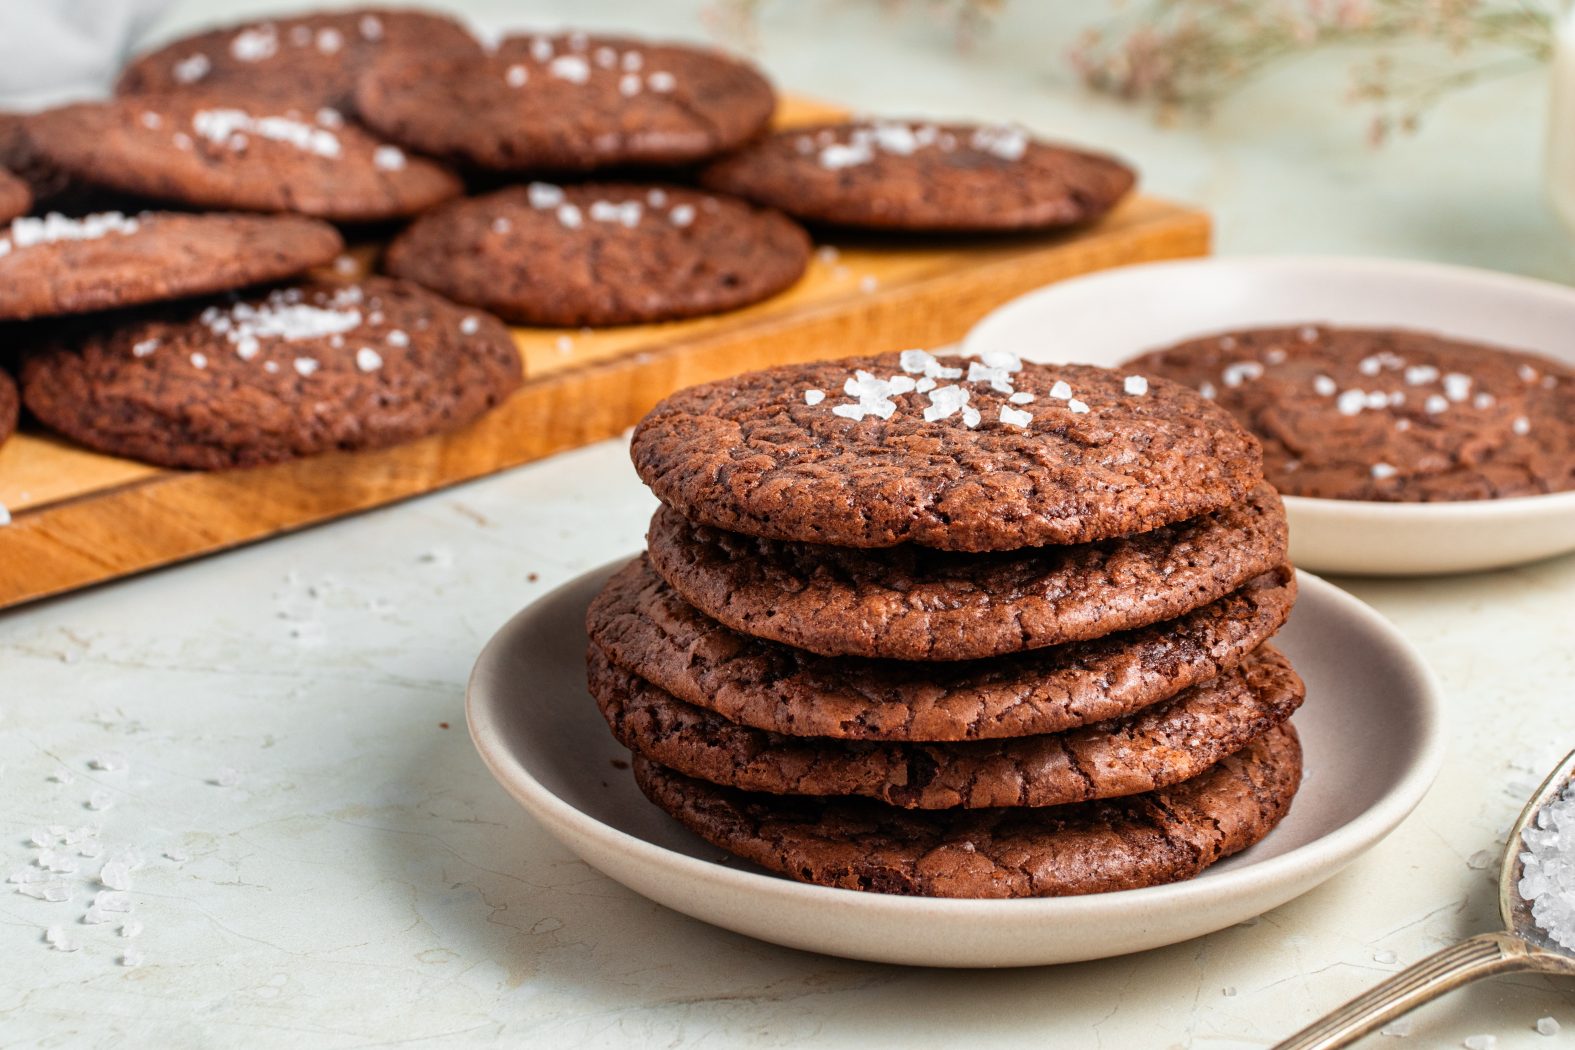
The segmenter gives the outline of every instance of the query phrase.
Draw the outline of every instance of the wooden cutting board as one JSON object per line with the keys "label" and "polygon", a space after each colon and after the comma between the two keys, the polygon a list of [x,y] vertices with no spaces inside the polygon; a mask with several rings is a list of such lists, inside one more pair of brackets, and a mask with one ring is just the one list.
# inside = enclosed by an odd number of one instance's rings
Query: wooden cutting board
{"label": "wooden cutting board", "polygon": [[[1203,255],[1210,249],[1210,222],[1205,212],[1139,195],[1093,226],[1062,234],[983,239],[836,237],[823,244],[804,279],[784,294],[743,310],[698,320],[597,330],[515,329],[527,376],[525,385],[506,405],[464,430],[381,451],[335,454],[258,469],[209,474],[168,471],[93,453],[27,427],[0,449],[0,505],[9,509],[13,522],[0,530],[0,609],[313,525],[500,471],[622,433],[667,393],[687,385],[773,364],[954,342],[986,312],[1025,291],[1070,276],[1135,262]],[[841,112],[811,103],[788,101],[778,119],[785,125],[835,117]]]}

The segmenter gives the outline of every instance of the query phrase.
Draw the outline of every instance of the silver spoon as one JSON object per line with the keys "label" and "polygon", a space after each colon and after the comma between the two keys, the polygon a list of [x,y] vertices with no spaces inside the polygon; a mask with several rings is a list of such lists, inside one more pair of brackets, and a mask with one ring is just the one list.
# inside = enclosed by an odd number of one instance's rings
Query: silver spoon
{"label": "silver spoon", "polygon": [[1522,876],[1523,832],[1542,809],[1553,801],[1575,780],[1575,752],[1570,753],[1546,779],[1525,806],[1508,839],[1500,873],[1500,911],[1506,931],[1479,934],[1421,960],[1284,1041],[1272,1050],[1331,1050],[1348,1045],[1382,1025],[1447,992],[1484,977],[1511,972],[1537,971],[1575,976],[1575,953],[1557,944],[1533,921],[1530,902],[1521,898],[1518,887]]}

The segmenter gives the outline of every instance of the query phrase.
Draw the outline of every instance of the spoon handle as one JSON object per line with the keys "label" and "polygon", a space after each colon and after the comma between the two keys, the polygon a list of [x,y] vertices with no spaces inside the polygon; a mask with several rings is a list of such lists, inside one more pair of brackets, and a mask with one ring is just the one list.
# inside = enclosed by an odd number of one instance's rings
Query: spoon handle
{"label": "spoon handle", "polygon": [[1537,961],[1524,942],[1510,933],[1481,934],[1426,957],[1279,1044],[1272,1050],[1334,1050],[1348,1045],[1383,1024],[1458,987],[1494,974],[1539,968]]}

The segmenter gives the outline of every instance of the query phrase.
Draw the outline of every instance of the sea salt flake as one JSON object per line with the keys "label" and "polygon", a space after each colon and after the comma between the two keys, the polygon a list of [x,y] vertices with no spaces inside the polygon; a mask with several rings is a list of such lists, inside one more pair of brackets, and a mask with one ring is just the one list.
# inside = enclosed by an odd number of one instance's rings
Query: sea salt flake
{"label": "sea salt flake", "polygon": [[1237,362],[1227,366],[1222,372],[1222,381],[1226,387],[1237,387],[1247,380],[1260,378],[1264,373],[1264,367],[1260,362],[1254,361]]}
{"label": "sea salt flake", "polygon": [[359,20],[358,27],[361,36],[367,41],[377,41],[382,39],[384,34],[384,27],[380,18],[371,14],[366,14]]}
{"label": "sea salt flake", "polygon": [[1341,392],[1336,400],[1336,409],[1342,416],[1354,416],[1361,412],[1367,403],[1367,397],[1365,392],[1359,389],[1352,389]]}
{"label": "sea salt flake", "polygon": [[1385,1037],[1404,1038],[1409,1036],[1414,1028],[1414,1020],[1407,1018],[1401,1018],[1380,1029],[1380,1035]]}
{"label": "sea salt flake", "polygon": [[1233,986],[1226,986],[1220,990],[1223,997],[1235,997],[1237,994],[1237,989]]}
{"label": "sea salt flake", "polygon": [[927,422],[935,422],[949,417],[960,412],[968,405],[970,394],[965,388],[955,385],[945,385],[928,392],[930,406],[923,410],[922,417]]}
{"label": "sea salt flake", "polygon": [[1394,964],[1399,960],[1395,952],[1388,950],[1380,950],[1373,953],[1372,957],[1373,961],[1382,965],[1390,965]]}
{"label": "sea salt flake", "polygon": [[296,357],[293,362],[293,367],[298,374],[304,377],[310,376],[319,370],[321,366],[319,361],[313,358],[305,357]]}
{"label": "sea salt flake", "polygon": [[1058,380],[1052,386],[1049,392],[1049,397],[1061,400],[1067,400],[1071,399],[1073,395],[1073,391],[1069,384],[1064,381]]}
{"label": "sea salt flake", "polygon": [[1440,372],[1436,367],[1429,365],[1415,365],[1405,368],[1403,375],[1404,381],[1410,385],[1422,385],[1436,381],[1440,377]]}
{"label": "sea salt flake", "polygon": [[803,395],[806,405],[811,406],[817,405],[824,401],[825,397],[824,391],[819,389],[806,389]]}
{"label": "sea salt flake", "polygon": [[994,367],[979,361],[970,361],[968,368],[967,381],[971,383],[986,383],[994,390],[1001,393],[1009,394],[1013,392],[1012,370],[1004,367]]}
{"label": "sea salt flake", "polygon": [[373,155],[373,164],[377,170],[389,172],[403,170],[407,165],[407,158],[405,153],[396,146],[388,145],[382,145],[375,149]]}
{"label": "sea salt flake", "polygon": [[643,66],[644,58],[642,53],[636,50],[631,50],[623,53],[620,64],[622,69],[626,72],[639,72]]}
{"label": "sea salt flake", "polygon": [[1372,478],[1381,480],[1393,477],[1398,473],[1398,469],[1391,464],[1380,462],[1373,465],[1370,471]]}
{"label": "sea salt flake", "polygon": [[1326,375],[1320,375],[1314,377],[1312,383],[1315,393],[1325,397],[1334,396],[1338,390],[1338,386],[1334,379]]}
{"label": "sea salt flake", "polygon": [[540,182],[532,182],[527,187],[527,199],[532,208],[540,209],[555,208],[564,202],[565,196],[563,189],[556,185]]}
{"label": "sea salt flake", "polygon": [[539,63],[545,63],[551,60],[555,54],[554,46],[550,40],[544,37],[538,36],[532,38],[529,44],[529,50],[532,58]]}
{"label": "sea salt flake", "polygon": [[1522,877],[1517,888],[1522,898],[1530,903],[1533,921],[1554,943],[1575,951],[1575,786],[1570,786],[1541,809],[1522,835],[1522,844],[1527,848],[1521,853]]}
{"label": "sea salt flake", "polygon": [[317,51],[325,55],[334,55],[344,47],[344,36],[338,30],[331,28],[323,28],[318,34],[316,40]]}
{"label": "sea salt flake", "polygon": [[121,966],[130,968],[140,966],[144,961],[143,953],[139,950],[134,948],[127,948],[121,955],[119,961]]}
{"label": "sea salt flake", "polygon": [[1497,1045],[1497,1037],[1490,1034],[1479,1034],[1466,1037],[1461,1044],[1466,1050],[1493,1050]]}
{"label": "sea salt flake", "polygon": [[78,869],[77,861],[67,853],[58,850],[46,849],[40,853],[35,862],[40,869],[60,874],[74,874]]}
{"label": "sea salt flake", "polygon": [[57,951],[66,952],[73,952],[79,950],[79,945],[65,934],[62,928],[58,926],[51,926],[45,929],[43,937],[44,941]]}
{"label": "sea salt flake", "polygon": [[254,135],[260,138],[288,144],[303,152],[326,158],[337,158],[342,152],[340,140],[331,130],[286,116],[273,115],[258,117],[238,108],[199,109],[191,118],[192,129],[198,135],[216,145],[234,147],[233,139],[238,135]]}
{"label": "sea salt flake", "polygon": [[259,27],[244,29],[232,38],[229,51],[236,60],[247,62],[257,62],[275,56],[278,46],[277,31],[273,25],[267,24]]}
{"label": "sea salt flake", "polygon": [[1524,436],[1530,433],[1531,427],[1529,419],[1525,417],[1517,417],[1512,421],[1511,428],[1513,433],[1520,436]]}
{"label": "sea salt flake", "polygon": [[129,919],[122,924],[119,930],[120,936],[127,939],[137,938],[143,931],[143,925],[139,920],[133,919]]}
{"label": "sea salt flake", "polygon": [[669,219],[672,224],[681,228],[690,226],[694,221],[697,212],[691,204],[681,204],[672,208],[669,214]]}
{"label": "sea salt flake", "polygon": [[646,76],[646,84],[651,91],[659,93],[671,93],[676,89],[677,81],[672,73],[664,71],[654,71]]}
{"label": "sea salt flake", "polygon": [[117,753],[108,753],[103,755],[93,757],[88,760],[88,764],[91,769],[103,771],[125,771],[128,767],[128,763],[124,755]]}
{"label": "sea salt flake", "polygon": [[1026,152],[1029,142],[1027,135],[1020,129],[1007,126],[980,127],[971,134],[969,145],[974,149],[1008,161],[1019,161]]}
{"label": "sea salt flake", "polygon": [[1471,377],[1460,373],[1447,373],[1442,376],[1444,395],[1451,401],[1458,402],[1463,401],[1469,396],[1472,383]]}
{"label": "sea salt flake", "polygon": [[1213,384],[1205,381],[1199,385],[1198,390],[1199,394],[1206,399],[1211,400],[1215,399],[1217,392]]}
{"label": "sea salt flake", "polygon": [[1021,392],[1015,392],[1009,396],[1008,401],[1013,404],[1026,404],[1031,403],[1035,400],[1035,396],[1031,393],[1019,391]]}
{"label": "sea salt flake", "polygon": [[1496,854],[1486,849],[1482,849],[1475,852],[1468,857],[1466,862],[1468,867],[1474,870],[1483,870],[1492,866],[1496,859]]}
{"label": "sea salt flake", "polygon": [[129,893],[121,890],[100,890],[94,896],[91,907],[96,908],[103,912],[124,914],[133,911],[133,904]]}
{"label": "sea salt flake", "polygon": [[525,86],[529,78],[528,68],[521,64],[513,64],[506,69],[504,79],[507,85],[514,88],[519,88]]}
{"label": "sea salt flake", "polygon": [[1560,1034],[1561,1025],[1553,1016],[1544,1016],[1535,1023],[1535,1030],[1539,1035],[1550,1037]]}
{"label": "sea salt flake", "polygon": [[1089,406],[1084,402],[1075,398],[1068,400],[1067,405],[1070,411],[1075,414],[1086,414],[1090,412]]}
{"label": "sea salt flake", "polygon": [[462,334],[469,335],[474,335],[479,331],[480,325],[479,319],[474,316],[467,316],[460,321],[459,328]]}
{"label": "sea salt flake", "polygon": [[201,53],[195,53],[174,63],[171,73],[178,84],[190,84],[200,81],[211,72],[212,64],[208,56]]}
{"label": "sea salt flake", "polygon": [[93,791],[85,805],[92,810],[104,810],[110,808],[114,803],[113,795],[106,791]]}
{"label": "sea salt flake", "polygon": [[1133,375],[1125,377],[1123,384],[1124,392],[1129,395],[1136,396],[1143,396],[1147,394],[1149,387],[1148,381],[1145,376]]}
{"label": "sea salt flake", "polygon": [[565,203],[558,206],[556,210],[556,216],[561,225],[569,229],[579,228],[583,223],[583,214],[580,208],[573,204]]}
{"label": "sea salt flake", "polygon": [[26,896],[47,902],[57,903],[70,901],[72,895],[68,884],[62,880],[56,879],[50,881],[37,883],[27,883],[18,886],[17,892]]}
{"label": "sea salt flake", "polygon": [[1006,405],[1001,405],[999,412],[999,420],[1003,423],[1020,427],[1026,428],[1031,424],[1033,417],[1031,413],[1023,410],[1014,409]]}
{"label": "sea salt flake", "polygon": [[548,73],[554,77],[574,84],[583,85],[589,81],[591,73],[590,64],[577,55],[560,55],[548,62]]}
{"label": "sea salt flake", "polygon": [[1445,411],[1448,407],[1448,401],[1444,396],[1435,394],[1429,396],[1424,403],[1424,408],[1427,413],[1436,415]]}

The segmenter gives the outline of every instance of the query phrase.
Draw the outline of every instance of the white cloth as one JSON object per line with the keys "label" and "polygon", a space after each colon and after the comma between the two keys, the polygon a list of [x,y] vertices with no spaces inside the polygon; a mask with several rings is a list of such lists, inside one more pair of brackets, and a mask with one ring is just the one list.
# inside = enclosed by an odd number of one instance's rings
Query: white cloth
{"label": "white cloth", "polygon": [[31,109],[105,94],[133,44],[170,0],[0,0],[0,109]]}

